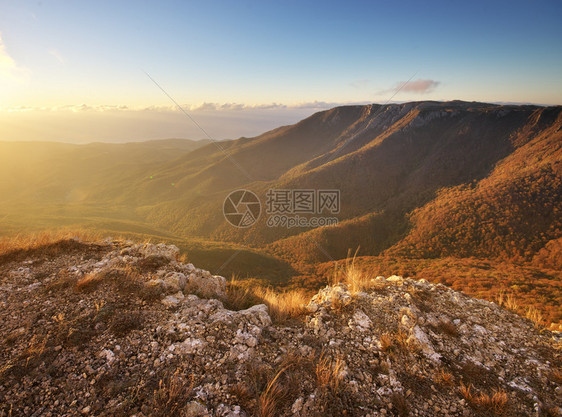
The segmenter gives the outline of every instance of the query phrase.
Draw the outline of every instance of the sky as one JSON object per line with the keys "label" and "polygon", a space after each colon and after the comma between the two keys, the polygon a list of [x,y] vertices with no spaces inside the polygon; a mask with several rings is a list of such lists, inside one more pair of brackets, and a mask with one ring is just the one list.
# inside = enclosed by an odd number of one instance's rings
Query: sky
{"label": "sky", "polygon": [[434,100],[455,100],[562,105],[562,1],[341,1],[271,0],[249,1],[142,1],[0,0],[0,140],[49,140],[81,143],[95,141],[115,142],[176,137],[199,139],[207,136],[177,107],[177,103],[215,139],[253,136],[281,125],[291,124],[315,112],[339,105]]}

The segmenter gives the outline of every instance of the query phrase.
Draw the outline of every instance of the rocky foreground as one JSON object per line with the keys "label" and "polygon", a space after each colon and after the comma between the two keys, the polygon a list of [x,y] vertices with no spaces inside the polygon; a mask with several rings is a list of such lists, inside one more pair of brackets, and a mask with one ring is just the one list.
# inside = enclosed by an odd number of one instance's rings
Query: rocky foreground
{"label": "rocky foreground", "polygon": [[560,344],[551,332],[537,330],[531,322],[489,302],[473,299],[444,286],[399,277],[375,278],[365,292],[350,292],[344,284],[325,288],[312,298],[300,317],[273,323],[265,303],[235,312],[224,307],[235,305],[224,278],[178,261],[178,249],[171,246],[112,241],[94,244],[71,240],[36,249],[0,255],[0,416],[118,415],[155,416],[490,416],[561,416],[562,380]]}

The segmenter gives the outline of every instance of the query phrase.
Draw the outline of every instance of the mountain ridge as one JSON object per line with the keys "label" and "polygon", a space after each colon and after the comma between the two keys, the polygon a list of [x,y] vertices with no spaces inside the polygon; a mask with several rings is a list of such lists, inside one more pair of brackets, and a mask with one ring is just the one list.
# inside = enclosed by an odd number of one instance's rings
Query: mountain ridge
{"label": "mountain ridge", "polygon": [[[60,203],[75,200],[109,206],[121,206],[145,221],[178,234],[245,243],[269,244],[307,230],[283,230],[266,227],[263,218],[250,230],[236,230],[223,221],[221,208],[222,201],[231,189],[250,188],[263,199],[268,188],[341,189],[340,222],[352,222],[378,215],[395,219],[395,232],[410,227],[409,213],[432,201],[441,189],[481,181],[493,172],[495,165],[509,156],[517,157],[517,149],[524,147],[535,137],[540,137],[554,148],[559,140],[561,107],[516,106],[454,101],[449,102],[415,102],[385,105],[343,106],[317,113],[294,125],[281,127],[256,137],[215,143],[199,144],[181,154],[174,148],[158,157],[149,147],[158,147],[158,142],[130,145],[115,145],[114,149],[148,147],[149,151],[139,151],[137,158],[129,152],[127,158],[117,155],[113,161],[101,154],[90,156],[92,166],[80,166],[70,182],[63,177],[69,171],[64,160],[79,159],[73,154],[52,156],[50,163],[64,166],[57,174],[51,172],[35,185],[29,177],[22,178],[33,195]],[[361,246],[369,253],[375,255],[390,248],[384,235],[379,243]],[[26,188],[1,190],[5,196],[20,195],[21,205],[26,203]],[[12,165],[12,171],[1,176],[5,183],[20,175]],[[105,149],[103,144],[81,145]],[[557,154],[550,159],[557,164],[561,156]],[[333,257],[344,257],[340,249]],[[405,237],[404,231],[395,236]]]}
{"label": "mountain ridge", "polygon": [[[143,145],[90,145],[85,153],[61,151],[67,145],[24,145],[30,150],[19,155],[0,152],[0,181],[0,232],[52,227],[57,225],[98,227],[111,233],[127,232],[153,234],[159,238],[176,237],[205,257],[198,260],[209,268],[221,269],[237,256],[233,247],[248,249],[248,255],[264,254],[262,268],[250,271],[251,261],[233,273],[256,278],[275,258],[280,270],[296,275],[274,276],[274,282],[318,282],[315,264],[346,259],[350,250],[362,256],[414,259],[469,258],[493,259],[498,265],[507,262],[559,271],[562,267],[561,225],[562,187],[562,107],[518,106],[456,101],[345,106],[319,112],[293,125],[283,126],[256,137],[213,143],[194,143],[197,149],[160,148],[158,141]],[[339,189],[341,200],[338,225],[315,228],[268,227],[265,206],[268,189]],[[262,202],[262,216],[251,228],[237,229],[226,222],[221,208],[228,193],[237,189],[253,190]],[[553,293],[558,295],[556,275],[546,271]],[[211,253],[221,241],[225,246],[220,259]],[[562,311],[548,313],[556,322]],[[211,242],[200,252],[199,248],[202,241]]]}

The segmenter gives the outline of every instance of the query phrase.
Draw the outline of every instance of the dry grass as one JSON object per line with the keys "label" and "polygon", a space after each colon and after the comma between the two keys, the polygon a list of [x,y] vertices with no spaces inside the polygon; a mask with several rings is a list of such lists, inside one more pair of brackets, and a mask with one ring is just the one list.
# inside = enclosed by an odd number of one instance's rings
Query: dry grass
{"label": "dry grass", "polygon": [[6,361],[0,365],[0,382],[3,382],[4,378],[9,374],[14,373],[20,377],[27,373],[27,369],[34,368],[40,364],[41,358],[46,351],[49,338],[48,337],[41,338],[35,335],[33,335],[27,344],[26,348],[14,358]]}
{"label": "dry grass", "polygon": [[543,328],[544,324],[545,324],[543,315],[542,315],[540,311],[535,308],[534,306],[531,306],[527,308],[525,313],[525,317],[534,323],[535,327],[538,329]]}
{"label": "dry grass", "polygon": [[[112,294],[124,297],[128,301],[140,299],[146,302],[151,303],[159,301],[163,293],[160,287],[147,284],[147,278],[142,275],[135,267],[129,265],[122,267],[116,267],[110,270],[106,270],[96,273],[87,274],[80,278],[76,278],[73,274],[63,269],[57,273],[57,278],[49,283],[44,290],[45,292],[71,290],[76,292],[89,293],[96,291],[101,287],[112,290]],[[107,292],[101,292],[100,298],[95,302],[96,314],[99,314],[103,308],[106,301],[103,297],[107,296]]]}
{"label": "dry grass", "polygon": [[497,296],[497,303],[499,306],[516,313],[520,310],[520,306],[514,294],[510,293],[506,295],[505,291],[500,291]]}
{"label": "dry grass", "polygon": [[439,369],[435,374],[433,378],[434,382],[442,386],[452,386],[454,383],[454,378],[453,374],[443,369]]}
{"label": "dry grass", "polygon": [[232,388],[231,392],[246,409],[251,411],[251,415],[263,417],[272,417],[280,414],[282,410],[287,410],[298,396],[302,395],[302,387],[307,385],[309,380],[320,389],[322,399],[332,401],[331,407],[340,407],[343,411],[342,404],[337,400],[344,394],[345,388],[343,384],[344,376],[344,361],[339,357],[334,359],[329,357],[323,352],[318,356],[314,354],[305,357],[297,351],[289,351],[278,364],[275,369],[256,360],[247,363],[246,376]]}
{"label": "dry grass", "polygon": [[469,403],[471,405],[474,401],[474,397],[472,391],[472,387],[470,383],[468,386],[461,382],[459,389],[459,392],[463,399]]}
{"label": "dry grass", "polygon": [[264,287],[252,281],[240,281],[232,278],[227,287],[227,297],[224,301],[227,308],[235,310],[239,310],[246,309],[257,304],[267,304],[272,321],[281,322],[300,317],[308,312],[305,307],[310,298],[303,292],[294,290],[288,291],[277,291],[269,287]]}
{"label": "dry grass", "polygon": [[226,291],[227,295],[225,299],[223,300],[226,308],[237,311],[247,309],[254,305],[261,303],[261,300],[254,294],[253,289],[254,287],[260,284],[252,285],[254,281],[242,281],[233,276],[229,282],[227,282]]}
{"label": "dry grass", "polygon": [[304,293],[295,290],[280,292],[278,292],[270,288],[259,287],[255,290],[255,294],[268,306],[270,315],[273,321],[282,322],[292,318],[296,318],[300,317],[306,313],[305,305],[307,304],[309,299]]}
{"label": "dry grass", "polygon": [[41,356],[45,351],[48,340],[47,336],[41,340],[37,337],[33,336],[26,349],[24,353],[26,360],[26,365],[33,358]]}
{"label": "dry grass", "polygon": [[256,415],[259,417],[271,417],[275,416],[280,408],[280,405],[287,396],[288,392],[287,387],[282,384],[280,379],[284,375],[288,368],[283,366],[268,383],[264,391],[261,392],[257,400]]}
{"label": "dry grass", "polygon": [[341,357],[337,357],[334,359],[330,358],[323,352],[317,362],[315,370],[317,385],[320,387],[325,387],[329,389],[333,396],[337,396],[340,391],[344,376],[343,372],[345,365]]}
{"label": "dry grass", "polygon": [[513,293],[506,294],[505,291],[499,291],[497,298],[497,304],[502,307],[515,313],[523,316],[533,322],[536,328],[540,329],[544,328],[545,322],[543,314],[534,306],[528,306],[525,310],[520,304]]}
{"label": "dry grass", "polygon": [[353,294],[363,291],[369,287],[370,281],[365,273],[361,269],[356,266],[355,262],[355,258],[353,258],[353,261],[347,264],[344,273],[344,281],[347,285],[350,292]]}
{"label": "dry grass", "polygon": [[126,268],[120,268],[109,270],[105,270],[98,273],[88,274],[78,280],[75,285],[75,290],[80,291],[89,292],[95,290],[101,283],[116,284],[119,288],[123,287],[126,288],[133,282],[138,280],[139,276],[130,266]]}
{"label": "dry grass", "polygon": [[101,284],[112,285],[121,295],[130,295],[138,297],[145,301],[152,302],[159,300],[161,295],[160,288],[145,285],[145,281],[140,273],[134,268],[130,266],[125,267],[118,268],[94,274],[88,274],[76,281],[74,289],[80,292],[90,292],[96,290]]}
{"label": "dry grass", "polygon": [[477,400],[477,404],[483,408],[497,415],[505,415],[506,411],[506,407],[508,403],[509,399],[506,392],[502,390],[495,390],[492,395],[482,393],[478,396]]}
{"label": "dry grass", "polygon": [[91,291],[95,289],[104,279],[104,275],[97,273],[99,274],[88,274],[81,278],[76,282],[75,287],[78,291]]}
{"label": "dry grass", "polygon": [[380,346],[380,350],[385,353],[393,355],[400,352],[405,353],[415,353],[419,347],[415,344],[410,342],[407,334],[404,331],[400,330],[396,332],[391,332],[383,333],[379,338]]}
{"label": "dry grass", "polygon": [[465,386],[462,382],[459,391],[461,395],[471,407],[493,413],[495,415],[501,416],[506,415],[508,406],[509,397],[505,391],[499,389],[495,390],[491,395],[486,393],[472,393],[472,385]]}
{"label": "dry grass", "polygon": [[263,417],[272,417],[278,415],[280,411],[290,406],[298,393],[303,380],[310,371],[311,360],[294,352],[288,352],[275,370],[264,364],[257,361],[249,362],[246,369],[247,376],[232,388],[231,392],[240,402],[246,408],[253,411],[252,415]]}
{"label": "dry grass", "polygon": [[553,369],[549,374],[549,378],[557,384],[560,385],[562,385],[562,370],[560,369]]}
{"label": "dry grass", "polygon": [[348,252],[348,256],[343,267],[339,267],[337,263],[334,264],[334,270],[331,282],[328,283],[333,286],[339,283],[345,283],[351,294],[356,294],[359,292],[365,291],[373,288],[374,284],[371,278],[371,274],[369,274],[356,265],[356,261],[357,253],[359,249],[358,248],[352,258],[350,252]]}
{"label": "dry grass", "polygon": [[183,410],[192,396],[192,392],[195,385],[195,381],[193,375],[188,378],[183,377],[178,369],[176,372],[170,376],[159,381],[158,389],[154,391],[153,400],[154,410],[154,415],[163,417],[167,416],[180,415]]}
{"label": "dry grass", "polygon": [[101,235],[89,230],[79,229],[63,229],[54,231],[49,230],[33,233],[24,233],[0,238],[0,255],[15,251],[26,250],[32,250],[36,249],[70,239],[78,239],[82,241],[95,241],[100,239]]}
{"label": "dry grass", "polygon": [[404,395],[398,392],[394,392],[391,396],[391,401],[393,408],[399,416],[404,417],[408,416],[410,412],[409,411],[409,406]]}
{"label": "dry grass", "polygon": [[383,333],[379,339],[381,352],[382,351],[386,353],[389,353],[395,348],[394,343],[393,336],[389,333]]}

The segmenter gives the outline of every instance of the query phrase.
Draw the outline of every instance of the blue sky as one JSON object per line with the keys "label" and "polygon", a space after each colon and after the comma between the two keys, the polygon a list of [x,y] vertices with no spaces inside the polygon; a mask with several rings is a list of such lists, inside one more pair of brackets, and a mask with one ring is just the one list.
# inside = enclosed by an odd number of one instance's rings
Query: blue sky
{"label": "blue sky", "polygon": [[[38,117],[37,112],[59,112],[53,119],[64,121],[64,112],[126,112],[128,121],[137,112],[173,112],[173,104],[150,80],[143,71],[147,72],[179,102],[194,113],[207,111],[205,119],[213,127],[213,114],[232,119],[234,112],[258,113],[269,122],[228,132],[228,126],[216,136],[232,137],[292,121],[325,107],[345,103],[427,100],[451,100],[455,99],[495,102],[530,102],[542,104],[562,104],[562,1],[516,1],[463,2],[451,1],[396,2],[386,1],[189,1],[173,2],[113,1],[109,2],[0,0],[0,110],[26,110],[27,118]],[[154,128],[150,132],[165,138],[171,132]],[[9,139],[18,134],[13,125],[11,132],[1,131]],[[396,94],[397,87],[410,79],[409,83]],[[111,139],[110,128],[101,138]]]}

